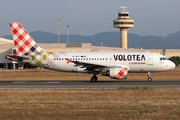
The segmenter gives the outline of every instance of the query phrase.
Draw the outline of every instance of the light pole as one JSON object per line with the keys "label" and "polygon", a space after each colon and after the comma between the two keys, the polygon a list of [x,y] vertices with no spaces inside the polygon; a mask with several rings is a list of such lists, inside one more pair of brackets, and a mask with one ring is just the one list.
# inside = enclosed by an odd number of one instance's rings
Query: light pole
{"label": "light pole", "polygon": [[101,42],[100,43],[101,47],[103,46],[103,39],[97,41]]}
{"label": "light pole", "polygon": [[67,44],[69,44],[69,25],[67,25]]}
{"label": "light pole", "polygon": [[82,33],[80,33],[80,43],[82,43],[81,39]]}
{"label": "light pole", "polygon": [[60,42],[59,39],[59,24],[60,18],[58,18],[58,44]]}

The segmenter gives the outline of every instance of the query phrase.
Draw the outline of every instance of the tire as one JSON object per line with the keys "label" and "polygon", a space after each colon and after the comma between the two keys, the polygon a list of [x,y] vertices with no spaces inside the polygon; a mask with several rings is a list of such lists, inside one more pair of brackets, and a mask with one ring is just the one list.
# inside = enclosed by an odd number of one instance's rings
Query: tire
{"label": "tire", "polygon": [[151,82],[152,80],[153,79],[149,77],[148,80],[148,82]]}
{"label": "tire", "polygon": [[96,82],[97,81],[97,77],[92,77],[91,80],[91,82]]}

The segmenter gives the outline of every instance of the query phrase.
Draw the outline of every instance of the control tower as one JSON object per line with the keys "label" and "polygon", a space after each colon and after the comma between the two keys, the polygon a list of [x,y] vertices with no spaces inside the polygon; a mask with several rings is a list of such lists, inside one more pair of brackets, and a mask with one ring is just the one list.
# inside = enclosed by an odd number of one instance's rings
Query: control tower
{"label": "control tower", "polygon": [[134,20],[130,19],[129,15],[128,17],[129,13],[129,12],[126,11],[126,8],[128,7],[124,6],[120,6],[120,10],[121,9],[119,13],[118,11],[118,15],[117,20],[115,20],[113,21],[114,25],[112,25],[116,28],[119,28],[120,30],[120,47],[123,48],[127,48],[127,28],[135,27],[134,26]]}

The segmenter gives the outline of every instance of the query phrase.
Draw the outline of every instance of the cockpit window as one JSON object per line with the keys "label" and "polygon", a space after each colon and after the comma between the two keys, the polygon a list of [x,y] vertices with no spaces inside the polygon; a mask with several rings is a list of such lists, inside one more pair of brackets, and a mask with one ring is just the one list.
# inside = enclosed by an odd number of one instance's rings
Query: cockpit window
{"label": "cockpit window", "polygon": [[165,57],[160,57],[160,61],[163,61],[168,59]]}

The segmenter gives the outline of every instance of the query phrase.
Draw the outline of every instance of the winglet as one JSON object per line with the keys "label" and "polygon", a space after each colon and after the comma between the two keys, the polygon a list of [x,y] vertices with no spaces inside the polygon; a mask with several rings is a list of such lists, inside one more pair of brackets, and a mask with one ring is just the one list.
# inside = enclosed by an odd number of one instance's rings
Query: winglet
{"label": "winglet", "polygon": [[155,53],[159,54],[159,53],[165,56],[166,50],[166,49],[161,50],[163,51],[158,51]]}
{"label": "winglet", "polygon": [[156,53],[158,54],[162,51],[158,51]]}

